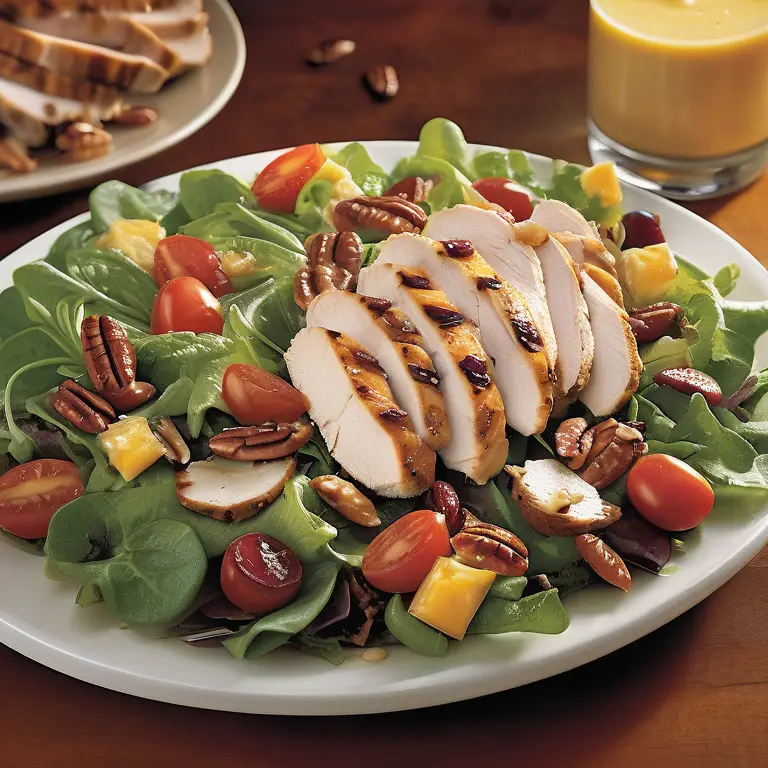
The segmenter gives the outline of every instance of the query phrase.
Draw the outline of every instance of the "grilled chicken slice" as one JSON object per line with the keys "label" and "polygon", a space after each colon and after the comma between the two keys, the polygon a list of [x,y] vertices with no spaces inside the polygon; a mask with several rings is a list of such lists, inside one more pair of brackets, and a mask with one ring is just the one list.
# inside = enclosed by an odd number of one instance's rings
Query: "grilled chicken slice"
{"label": "grilled chicken slice", "polygon": [[514,225],[496,212],[467,205],[458,205],[453,208],[440,211],[430,216],[423,234],[436,240],[457,239],[469,239],[477,251],[500,276],[518,290],[526,302],[544,341],[549,369],[554,369],[557,357],[557,347],[555,334],[547,305],[541,266],[532,248],[518,239]]}
{"label": "grilled chicken slice", "polygon": [[379,361],[386,373],[396,401],[411,417],[416,432],[431,449],[440,450],[450,441],[450,429],[438,376],[428,355],[421,346],[422,342],[420,334],[403,313],[391,308],[390,302],[344,291],[326,291],[317,296],[308,309],[306,317],[308,327],[319,327],[338,332],[355,339]]}
{"label": "grilled chicken slice", "polygon": [[434,481],[436,456],[415,432],[408,414],[396,406],[386,377],[376,359],[363,347],[348,337],[336,332],[318,328],[305,328],[295,336],[284,358],[294,386],[308,398],[310,416],[319,428],[332,455],[351,476],[381,496],[402,498],[416,496],[430,487]]}
{"label": "grilled chicken slice", "polygon": [[577,267],[564,247],[554,238],[550,238],[534,249],[541,263],[549,308],[557,341],[558,353],[556,368],[556,400],[566,403],[585,387],[589,379],[594,357],[594,340],[586,301],[582,292],[582,281]]}
{"label": "grilled chicken slice", "polygon": [[544,430],[552,408],[553,386],[541,335],[524,300],[517,290],[499,277],[468,241],[455,241],[444,244],[419,235],[403,234],[390,236],[377,258],[377,263],[398,264],[423,270],[428,273],[434,286],[441,289],[462,314],[478,325],[484,350],[493,359],[495,371],[494,379],[503,399],[507,423],[523,435],[537,434]]}
{"label": "grilled chicken slice", "polygon": [[0,19],[0,51],[19,59],[76,79],[90,80],[126,89],[154,93],[167,81],[168,72],[149,58],[106,49],[98,46],[63,39],[31,31]]}
{"label": "grilled chicken slice", "polygon": [[642,371],[642,364],[624,305],[621,287],[614,276],[587,261],[593,239],[558,235],[574,261],[582,266],[584,296],[589,310],[591,327],[594,339],[594,361],[589,381],[578,397],[595,416],[612,415],[625,404],[637,389]]}
{"label": "grilled chicken slice", "polygon": [[151,30],[142,24],[127,17],[113,15],[107,16],[97,13],[77,13],[34,17],[20,17],[16,23],[29,30],[47,35],[72,41],[100,46],[125,53],[148,58],[164,69],[173,72],[179,69],[181,62],[179,56]]}
{"label": "grilled chicken slice", "polygon": [[408,316],[422,335],[424,346],[438,374],[451,428],[451,440],[439,453],[447,467],[462,472],[480,485],[501,471],[508,449],[508,442],[505,436],[505,415],[501,396],[491,376],[493,366],[480,345],[476,326],[462,315],[447,299],[444,293],[431,287],[430,279],[424,270],[378,262],[360,272],[357,289],[363,294],[386,299]]}
{"label": "grilled chicken slice", "polygon": [[[170,41],[176,38],[183,38],[193,36],[202,31],[208,25],[208,14],[204,12],[202,0],[174,0],[176,1],[148,11],[144,9],[128,12],[122,12],[123,15],[148,27],[164,40]],[[118,12],[105,9],[100,12],[106,15]]]}
{"label": "grilled chicken slice", "polygon": [[211,58],[213,51],[212,38],[209,29],[205,27],[192,35],[176,38],[170,38],[164,41],[177,57],[180,65],[172,71],[174,75],[187,70],[205,65]]}
{"label": "grilled chicken slice", "polygon": [[580,212],[563,202],[556,200],[545,200],[536,205],[530,220],[541,225],[551,233],[569,232],[580,236],[599,239],[599,232],[593,223],[588,222]]}
{"label": "grilled chicken slice", "polygon": [[90,122],[95,119],[107,121],[112,118],[122,107],[122,102],[118,101],[109,105],[86,104],[77,100],[48,95],[8,80],[0,79],[0,124],[4,125],[10,133],[28,147],[41,147],[48,142],[52,128],[68,121],[83,120]]}
{"label": "grilled chicken slice", "polygon": [[119,89],[84,80],[77,80],[25,62],[0,52],[0,79],[5,79],[47,95],[59,97],[89,104],[95,104],[110,111],[116,112],[123,108]]}

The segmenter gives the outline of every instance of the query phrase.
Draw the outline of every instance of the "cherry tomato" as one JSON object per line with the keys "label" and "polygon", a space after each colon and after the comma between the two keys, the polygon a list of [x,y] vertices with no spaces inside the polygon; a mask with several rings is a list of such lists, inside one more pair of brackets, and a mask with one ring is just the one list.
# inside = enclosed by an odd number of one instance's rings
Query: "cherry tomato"
{"label": "cherry tomato", "polygon": [[516,221],[521,221],[530,218],[533,208],[530,196],[526,188],[509,179],[502,177],[486,177],[473,183],[472,187],[487,200],[500,206],[512,214]]}
{"label": "cherry tomato", "polygon": [[714,491],[704,476],[684,462],[672,456],[660,454],[641,457],[627,475],[626,490],[630,501],[642,516],[660,528],[669,531],[681,531],[690,529],[700,524],[711,512],[714,502]]}
{"label": "cherry tomato", "polygon": [[268,421],[283,422],[294,422],[309,409],[309,402],[303,394],[281,378],[257,366],[245,364],[232,364],[225,370],[222,386],[222,397],[234,417],[243,425],[261,424]]}
{"label": "cherry tomato", "polygon": [[170,280],[161,287],[154,301],[151,316],[151,333],[160,334],[171,332],[190,331],[197,333],[207,332],[221,335],[224,323],[222,308],[218,301],[203,283],[195,277],[181,276]]}
{"label": "cherry tomato", "polygon": [[300,146],[283,154],[267,165],[258,175],[253,183],[252,190],[262,208],[272,211],[293,213],[300,190],[320,168],[326,159],[318,144],[309,144]]}
{"label": "cherry tomato", "polygon": [[51,518],[58,509],[83,494],[85,489],[77,467],[73,462],[54,459],[43,459],[22,464],[10,470],[0,477],[0,526],[16,536],[26,539],[38,539],[46,536]]}
{"label": "cherry tomato", "polygon": [[383,591],[393,593],[406,593],[416,591],[426,577],[439,556],[450,556],[452,552],[445,516],[431,510],[418,510],[403,516],[379,534],[366,549],[362,564],[363,574],[372,586]]}
{"label": "cherry tomato", "polygon": [[229,546],[224,555],[220,574],[221,586],[228,600],[243,611],[259,615],[269,613],[288,604],[298,594],[303,574],[301,563],[293,551],[278,540],[260,533],[249,533],[237,539]]}
{"label": "cherry tomato", "polygon": [[155,250],[153,275],[156,283],[161,287],[170,280],[182,276],[191,276],[200,280],[217,298],[233,291],[233,287],[229,277],[221,268],[220,262],[213,247],[207,242],[194,237],[179,234],[165,238],[159,242]]}

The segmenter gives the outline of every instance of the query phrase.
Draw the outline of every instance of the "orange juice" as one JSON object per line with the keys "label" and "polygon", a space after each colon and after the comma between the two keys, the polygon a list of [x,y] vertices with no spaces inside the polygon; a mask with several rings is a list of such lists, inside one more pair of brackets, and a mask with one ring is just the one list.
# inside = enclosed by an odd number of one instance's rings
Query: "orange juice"
{"label": "orange juice", "polygon": [[603,134],[629,150],[660,158],[691,160],[726,157],[757,146],[768,140],[768,0],[592,0],[590,30],[589,103],[591,120]]}

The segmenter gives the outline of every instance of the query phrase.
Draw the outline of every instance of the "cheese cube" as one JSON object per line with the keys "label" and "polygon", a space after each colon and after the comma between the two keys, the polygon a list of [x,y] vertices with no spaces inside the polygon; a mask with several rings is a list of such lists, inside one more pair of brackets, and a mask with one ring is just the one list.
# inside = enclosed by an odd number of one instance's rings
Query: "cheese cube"
{"label": "cheese cube", "polygon": [[98,435],[98,443],[107,455],[110,463],[122,476],[127,481],[131,481],[165,454],[164,447],[153,433],[145,417],[129,417],[113,423],[105,432]]}
{"label": "cheese cube", "polygon": [[608,207],[619,204],[622,200],[622,192],[614,164],[606,161],[586,169],[580,176],[580,181],[582,188],[587,194],[599,198],[602,205]]}
{"label": "cheese cube", "polygon": [[97,248],[118,250],[151,275],[154,268],[154,255],[156,246],[165,236],[165,231],[157,222],[146,220],[124,220],[120,219],[112,223],[109,230],[100,236],[95,243]]}
{"label": "cheese cube", "polygon": [[677,276],[678,268],[674,254],[665,242],[643,248],[633,248],[622,252],[616,266],[621,284],[634,307],[642,307],[653,303],[664,297],[668,283]]}
{"label": "cheese cube", "polygon": [[463,638],[469,624],[488,592],[496,576],[494,572],[470,567],[453,558],[438,557],[427,577],[416,593],[409,609],[410,614],[443,633],[458,640]]}

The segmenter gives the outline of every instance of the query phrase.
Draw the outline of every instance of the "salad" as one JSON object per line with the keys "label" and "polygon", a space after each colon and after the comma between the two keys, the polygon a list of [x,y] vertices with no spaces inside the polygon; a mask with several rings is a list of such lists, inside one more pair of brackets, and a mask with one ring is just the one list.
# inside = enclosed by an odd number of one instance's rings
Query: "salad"
{"label": "salad", "polygon": [[222,645],[236,658],[256,658],[284,645],[341,664],[350,648],[400,644],[425,655],[442,656],[467,635],[515,632],[560,633],[569,627],[564,595],[600,581],[629,592],[635,568],[660,574],[714,507],[724,516],[768,505],[768,371],[753,371],[754,343],[768,327],[768,304],[730,300],[739,269],[728,265],[712,277],[673,252],[653,211],[622,212],[620,187],[612,165],[581,167],[557,161],[549,179],[538,178],[522,151],[470,151],[458,126],[440,117],[424,124],[416,152],[385,172],[361,144],[297,147],[267,165],[250,185],[218,170],[193,170],[182,175],[178,193],[146,192],[112,180],[92,190],[89,219],[61,235],[44,258],[18,268],[0,299],[0,525],[7,539],[41,557],[48,577],[73,581],[79,607],[102,603],[120,623],[200,645]]}

